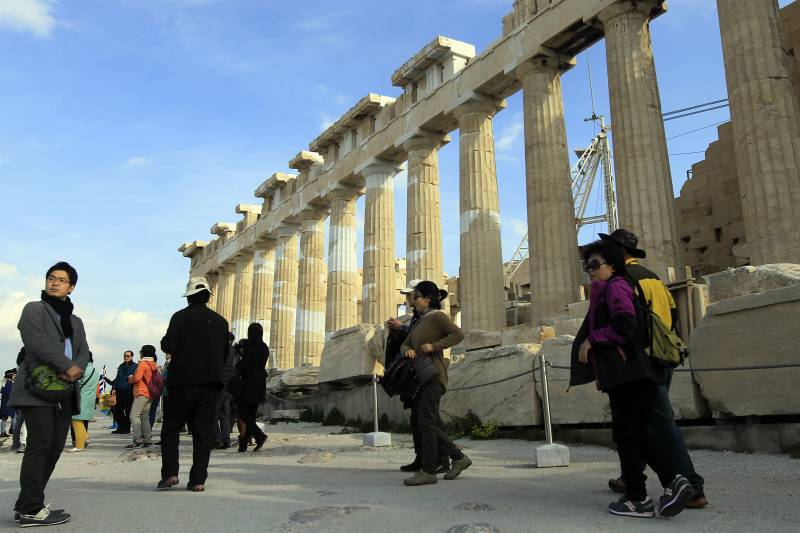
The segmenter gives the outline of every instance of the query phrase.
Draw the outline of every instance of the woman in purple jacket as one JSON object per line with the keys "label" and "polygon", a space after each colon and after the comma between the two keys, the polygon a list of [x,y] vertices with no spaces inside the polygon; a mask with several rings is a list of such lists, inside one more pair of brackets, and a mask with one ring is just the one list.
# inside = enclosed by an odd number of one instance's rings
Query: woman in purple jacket
{"label": "woman in purple jacket", "polygon": [[619,248],[602,241],[597,241],[584,247],[582,251],[586,270],[591,280],[590,304],[589,311],[573,346],[572,384],[580,384],[595,380],[598,388],[609,395],[611,409],[613,433],[626,485],[626,494],[609,505],[609,513],[625,516],[652,517],[656,511],[654,501],[647,496],[643,464],[647,463],[658,473],[660,479],[672,479],[660,500],[658,513],[662,516],[675,516],[683,510],[691,496],[690,484],[683,476],[678,474],[669,457],[656,452],[645,429],[647,420],[659,415],[654,409],[661,377],[652,365],[646,350],[646,310],[642,309],[625,274],[625,261]]}

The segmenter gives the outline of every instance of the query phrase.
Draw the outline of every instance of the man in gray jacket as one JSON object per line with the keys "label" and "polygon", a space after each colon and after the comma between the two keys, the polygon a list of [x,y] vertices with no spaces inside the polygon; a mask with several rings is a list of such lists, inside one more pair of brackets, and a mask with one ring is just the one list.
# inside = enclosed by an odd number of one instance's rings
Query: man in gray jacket
{"label": "man in gray jacket", "polygon": [[39,301],[29,303],[24,307],[18,326],[24,345],[26,355],[18,370],[18,386],[14,388],[10,404],[24,413],[28,433],[27,444],[20,471],[20,493],[15,505],[15,519],[24,527],[59,524],[70,520],[70,515],[62,510],[50,510],[44,504],[44,490],[64,447],[73,409],[72,401],[56,403],[46,401],[33,394],[28,387],[28,371],[43,365],[52,366],[63,380],[76,382],[82,375],[90,356],[82,321],[72,314],[73,305],[69,297],[76,285],[78,276],[76,270],[66,262],[58,262],[47,271],[45,288]]}

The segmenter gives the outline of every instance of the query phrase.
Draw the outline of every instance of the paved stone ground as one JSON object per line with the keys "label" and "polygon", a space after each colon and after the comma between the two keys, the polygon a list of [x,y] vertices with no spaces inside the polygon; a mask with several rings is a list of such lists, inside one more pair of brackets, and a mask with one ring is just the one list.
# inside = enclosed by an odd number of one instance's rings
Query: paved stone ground
{"label": "paved stone ground", "polygon": [[[475,464],[456,480],[415,488],[404,487],[398,467],[413,458],[409,435],[394,435],[392,448],[362,449],[360,435],[331,435],[339,429],[304,423],[268,426],[270,438],[262,452],[214,451],[205,493],[184,491],[190,457],[189,438],[182,437],[182,485],[164,493],[155,490],[160,468],[159,452],[125,452],[126,439],[98,428],[109,426],[109,420],[100,416],[91,433],[92,446],[82,454],[63,454],[47,490],[47,501],[74,514],[71,522],[52,530],[68,532],[105,530],[133,532],[186,531],[368,532],[463,533],[553,531],[767,531],[771,533],[800,531],[800,461],[784,456],[697,451],[692,453],[699,470],[707,478],[707,493],[712,505],[703,510],[687,510],[674,519],[637,519],[609,516],[605,507],[616,496],[606,489],[606,481],[617,473],[616,454],[608,449],[586,446],[571,446],[571,467],[536,470],[530,465],[536,443],[508,440],[459,442]],[[20,454],[11,453],[7,443],[0,448],[0,510],[0,530],[13,527],[11,510],[17,494]],[[650,481],[652,495],[659,495],[662,490]]]}

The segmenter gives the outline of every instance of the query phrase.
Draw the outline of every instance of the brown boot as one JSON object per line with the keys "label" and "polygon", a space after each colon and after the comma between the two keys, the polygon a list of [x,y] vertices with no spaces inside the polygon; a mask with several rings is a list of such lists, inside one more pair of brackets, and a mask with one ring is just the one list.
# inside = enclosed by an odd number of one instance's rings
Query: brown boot
{"label": "brown boot", "polygon": [[420,470],[411,477],[404,480],[404,484],[407,486],[417,486],[429,484],[433,484],[437,483],[437,476],[434,474],[430,474],[424,471],[425,470]]}

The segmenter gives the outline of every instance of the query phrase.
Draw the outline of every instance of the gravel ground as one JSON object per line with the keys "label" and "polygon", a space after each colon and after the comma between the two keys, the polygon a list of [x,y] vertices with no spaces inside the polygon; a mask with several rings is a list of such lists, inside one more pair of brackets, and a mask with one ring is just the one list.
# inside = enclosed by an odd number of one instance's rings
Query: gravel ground
{"label": "gravel ground", "polygon": [[[605,506],[617,496],[606,489],[607,480],[617,474],[616,453],[606,448],[571,445],[571,467],[538,470],[530,466],[537,443],[511,440],[458,441],[475,464],[454,481],[439,480],[436,485],[410,488],[401,483],[406,475],[397,468],[414,457],[409,435],[393,435],[393,447],[373,449],[361,447],[361,435],[331,434],[341,429],[303,423],[268,426],[270,439],[261,452],[213,451],[205,493],[189,493],[181,485],[163,493],[155,490],[160,470],[159,451],[125,451],[126,439],[97,428],[91,431],[92,447],[79,454],[63,454],[47,490],[47,501],[72,513],[72,522],[53,529],[65,532],[115,530],[130,532],[186,531],[371,532],[433,532],[472,533],[552,531],[726,531],[800,532],[800,461],[787,456],[703,451],[691,452],[698,470],[706,479],[706,493],[712,505],[702,510],[687,510],[674,519],[636,519],[608,515]],[[11,511],[18,492],[18,470],[22,455],[10,452],[7,441],[0,449],[0,507],[8,511],[0,517],[0,529],[14,528]],[[182,484],[187,481],[191,442],[182,436]],[[662,493],[653,473],[649,474],[651,496]],[[92,428],[109,426],[109,420],[100,416]]]}

